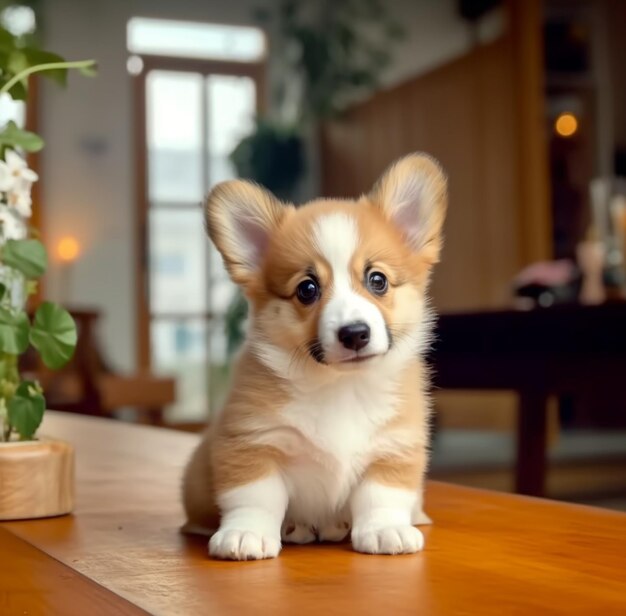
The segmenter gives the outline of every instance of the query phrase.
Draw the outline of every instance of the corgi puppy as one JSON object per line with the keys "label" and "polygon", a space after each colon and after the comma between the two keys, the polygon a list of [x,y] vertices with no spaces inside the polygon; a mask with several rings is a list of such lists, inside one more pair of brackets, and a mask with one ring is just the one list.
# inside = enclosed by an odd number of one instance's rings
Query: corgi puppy
{"label": "corgi puppy", "polygon": [[422,509],[422,494],[429,442],[428,371],[421,357],[429,340],[431,317],[426,293],[432,266],[438,261],[447,202],[446,179],[438,163],[428,156],[415,153],[399,160],[384,174],[370,194],[355,200],[319,199],[298,207],[282,203],[258,185],[238,180],[221,183],[209,194],[205,208],[208,233],[220,252],[231,278],[242,288],[251,306],[248,338],[236,365],[233,388],[222,412],[215,417],[185,470],[183,495],[188,531],[217,528],[209,542],[209,554],[220,559],[247,560],[277,557],[284,542],[342,541],[349,533],[354,550],[372,554],[417,553],[423,546],[423,534],[413,525],[429,522]]}

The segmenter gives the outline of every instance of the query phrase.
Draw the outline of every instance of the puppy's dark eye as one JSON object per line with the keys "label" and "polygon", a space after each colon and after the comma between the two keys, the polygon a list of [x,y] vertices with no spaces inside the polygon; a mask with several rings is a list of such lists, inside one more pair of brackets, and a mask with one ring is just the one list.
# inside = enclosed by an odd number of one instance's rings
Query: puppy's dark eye
{"label": "puppy's dark eye", "polygon": [[308,305],[313,303],[320,297],[320,291],[318,283],[310,278],[301,282],[296,289],[296,294],[299,301],[303,304]]}
{"label": "puppy's dark eye", "polygon": [[377,271],[373,271],[368,273],[367,278],[367,284],[368,288],[373,294],[378,295],[384,295],[388,288],[388,281],[386,277],[383,273]]}

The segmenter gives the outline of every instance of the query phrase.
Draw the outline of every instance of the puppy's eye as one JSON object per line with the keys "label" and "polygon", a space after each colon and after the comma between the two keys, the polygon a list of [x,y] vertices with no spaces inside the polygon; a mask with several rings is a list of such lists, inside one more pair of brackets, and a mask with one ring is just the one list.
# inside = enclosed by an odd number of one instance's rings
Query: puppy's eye
{"label": "puppy's eye", "polygon": [[314,303],[320,297],[320,288],[316,281],[308,279],[301,282],[296,289],[296,294],[298,299],[302,304],[307,305]]}
{"label": "puppy's eye", "polygon": [[384,295],[388,288],[388,281],[386,277],[383,273],[377,271],[373,271],[368,273],[367,278],[367,284],[368,288],[373,294],[378,295]]}

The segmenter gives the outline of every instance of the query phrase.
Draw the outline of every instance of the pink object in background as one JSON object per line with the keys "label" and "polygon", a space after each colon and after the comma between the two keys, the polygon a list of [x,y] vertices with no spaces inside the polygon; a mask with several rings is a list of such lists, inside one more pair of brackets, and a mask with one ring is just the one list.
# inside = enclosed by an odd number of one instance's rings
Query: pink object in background
{"label": "pink object in background", "polygon": [[538,262],[530,265],[525,268],[515,277],[514,283],[517,288],[533,284],[549,287],[554,287],[566,285],[576,276],[576,266],[570,260],[562,259],[563,260]]}

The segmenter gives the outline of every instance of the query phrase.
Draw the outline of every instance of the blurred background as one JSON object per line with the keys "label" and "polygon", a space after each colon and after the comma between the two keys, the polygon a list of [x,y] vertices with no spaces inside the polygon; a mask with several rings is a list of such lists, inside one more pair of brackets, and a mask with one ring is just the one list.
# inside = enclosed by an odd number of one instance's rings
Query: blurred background
{"label": "blurred background", "polygon": [[256,179],[285,199],[302,202],[315,196],[355,196],[367,190],[392,160],[414,150],[426,150],[440,160],[450,177],[450,205],[443,259],[433,281],[434,304],[441,315],[433,348],[436,412],[432,476],[454,482],[626,509],[626,308],[624,302],[624,238],[626,231],[626,3],[621,0],[270,0],[41,0],[1,3],[1,26],[69,59],[96,58],[100,69],[95,80],[70,74],[67,90],[33,78],[28,104],[0,99],[0,116],[42,134],[47,147],[29,161],[40,175],[33,212],[52,259],[40,295],[62,302],[72,311],[81,329],[76,359],[60,374],[42,375],[52,408],[198,431],[225,399],[232,355],[244,335],[246,310],[203,231],[201,200],[215,182],[239,176]]}

